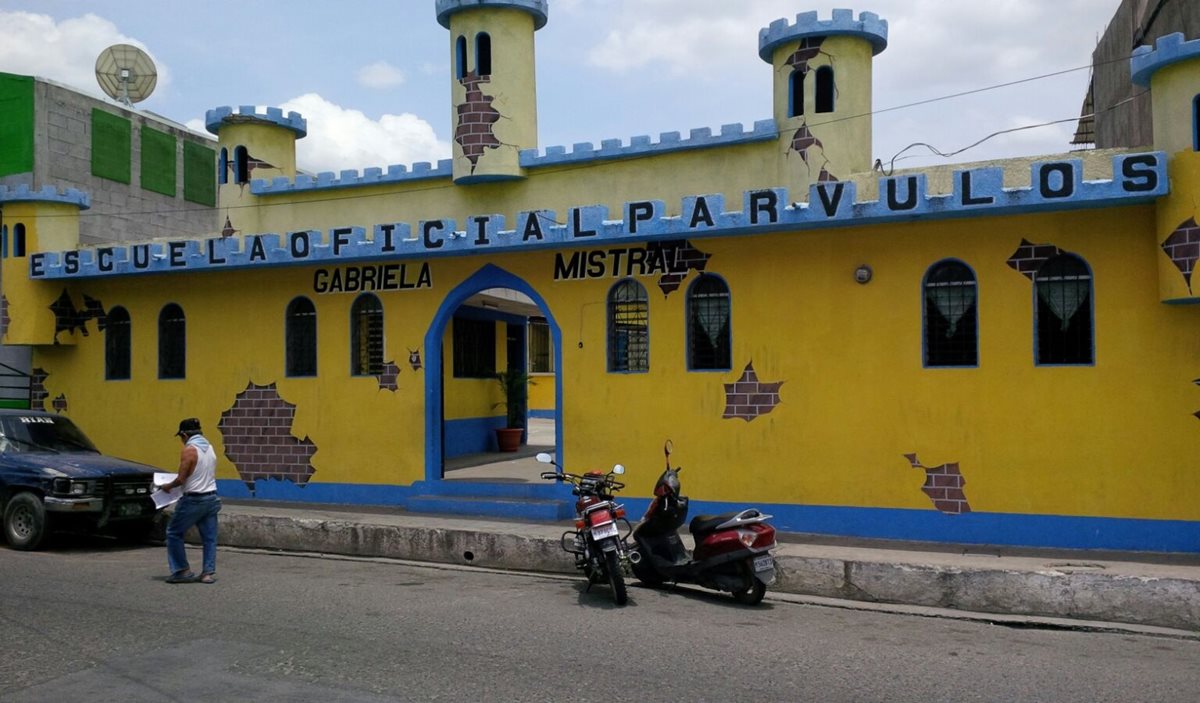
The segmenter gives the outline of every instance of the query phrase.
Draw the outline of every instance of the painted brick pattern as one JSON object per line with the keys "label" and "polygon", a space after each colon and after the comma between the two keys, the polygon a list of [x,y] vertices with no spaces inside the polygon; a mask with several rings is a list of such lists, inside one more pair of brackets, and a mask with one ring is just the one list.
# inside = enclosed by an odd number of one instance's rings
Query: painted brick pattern
{"label": "painted brick pattern", "polygon": [[398,376],[401,369],[394,361],[386,361],[383,366],[383,372],[377,376],[380,390],[388,390],[394,392],[398,390]]}
{"label": "painted brick pattern", "polygon": [[746,366],[741,377],[734,383],[724,384],[726,399],[726,407],[722,419],[740,418],[748,422],[761,415],[769,413],[781,402],[779,391],[784,381],[767,383],[760,382],[751,362]]}
{"label": "painted brick pattern", "polygon": [[277,392],[275,383],[260,386],[250,382],[245,391],[238,394],[233,406],[222,413],[217,429],[222,433],[226,457],[233,463],[241,478],[253,492],[255,480],[264,479],[286,480],[302,486],[307,483],[315,471],[311,464],[311,457],[318,449],[307,435],[302,441],[291,435],[296,406],[284,400]]}
{"label": "painted brick pattern", "polygon": [[1020,244],[1006,262],[1009,266],[1032,281],[1037,270],[1049,259],[1063,252],[1056,245],[1046,244],[1034,244],[1023,238]]}
{"label": "painted brick pattern", "polygon": [[72,332],[77,329],[81,331],[84,337],[89,335],[86,324],[89,320],[96,319],[99,331],[105,331],[107,324],[107,316],[100,301],[83,294],[84,306],[82,310],[76,308],[67,290],[65,288],[62,294],[49,307],[56,317],[56,325],[55,334],[65,331]]}
{"label": "painted brick pattern", "polygon": [[1200,228],[1193,217],[1180,224],[1170,236],[1162,244],[1163,250],[1183,275],[1190,291],[1192,290],[1190,280],[1196,262],[1200,257]]}
{"label": "painted brick pattern", "polygon": [[60,414],[68,411],[68,402],[65,394],[61,394],[52,400],[52,408],[55,412]]}
{"label": "painted brick pattern", "polygon": [[42,368],[33,368],[31,372],[30,385],[30,405],[31,409],[40,410],[46,410],[45,402],[48,397],[48,392],[45,386],[45,381],[50,374]]}
{"label": "painted brick pattern", "polygon": [[652,242],[647,245],[648,255],[652,257],[661,253],[667,263],[667,272],[660,276],[658,284],[665,296],[678,289],[691,270],[700,272],[704,271],[711,255],[693,247],[689,240],[672,240],[662,242]]}
{"label": "painted brick pattern", "polygon": [[492,107],[493,97],[485,95],[482,91],[481,84],[490,82],[490,76],[480,76],[474,71],[461,78],[460,82],[467,90],[465,101],[457,106],[457,123],[455,131],[455,139],[472,165],[472,173],[477,165],[486,148],[498,148],[500,144],[493,131],[494,123],[501,119],[501,114]]}
{"label": "painted brick pattern", "polygon": [[795,70],[797,70],[806,75],[809,71],[808,62],[820,54],[824,37],[820,36],[816,37],[807,37],[802,39],[796,51],[785,61],[785,65],[790,66]]}
{"label": "painted brick pattern", "polygon": [[925,470],[926,478],[922,490],[931,500],[935,508],[944,513],[951,514],[959,514],[971,512],[964,490],[965,478],[960,474],[958,462],[944,464],[934,467],[925,467],[918,461],[917,454],[903,454],[913,467]]}
{"label": "painted brick pattern", "polygon": [[9,304],[6,295],[0,294],[0,338],[3,338],[7,334],[7,330],[11,321],[9,314]]}

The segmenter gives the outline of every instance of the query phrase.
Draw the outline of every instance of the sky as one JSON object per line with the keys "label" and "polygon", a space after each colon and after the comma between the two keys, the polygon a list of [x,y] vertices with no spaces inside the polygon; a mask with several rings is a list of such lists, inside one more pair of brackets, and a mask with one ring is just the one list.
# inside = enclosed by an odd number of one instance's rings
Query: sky
{"label": "sky", "polygon": [[[772,118],[772,68],[758,57],[758,31],[775,20],[815,9],[826,20],[835,6],[873,12],[889,22],[888,48],[874,59],[873,157],[900,168],[1068,152],[1087,85],[1092,51],[1120,0],[869,0],[869,4],[850,6],[843,0],[549,0],[549,23],[535,34],[539,148],[630,137],[693,130]],[[202,131],[205,111],[220,106],[267,105],[297,111],[308,120],[308,136],[298,143],[298,166],[315,173],[449,159],[451,152],[451,41],[435,18],[435,0],[203,0],[0,0],[0,71],[39,76],[100,96],[94,73],[95,59],[106,46],[125,42],[146,50],[160,71],[157,89],[137,107]],[[946,159],[915,143],[925,143],[946,155],[984,141]],[[1059,124],[988,135],[1063,120]]]}

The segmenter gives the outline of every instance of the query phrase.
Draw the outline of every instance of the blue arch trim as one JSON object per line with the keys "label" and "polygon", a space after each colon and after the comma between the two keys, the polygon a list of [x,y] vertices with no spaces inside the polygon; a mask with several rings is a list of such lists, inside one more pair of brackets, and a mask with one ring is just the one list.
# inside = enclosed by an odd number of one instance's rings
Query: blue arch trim
{"label": "blue arch trim", "polygon": [[445,330],[456,310],[474,294],[489,288],[505,288],[519,291],[532,299],[542,312],[550,328],[556,361],[555,416],[556,421],[555,440],[557,459],[561,465],[566,465],[563,456],[563,428],[562,424],[563,392],[562,384],[564,360],[562,353],[562,337],[561,330],[546,300],[523,279],[492,264],[487,264],[448,293],[435,315],[425,337],[425,419],[426,423],[425,442],[425,478],[428,482],[441,480],[444,454],[442,443],[444,406],[442,392],[444,368],[443,359],[443,342]]}

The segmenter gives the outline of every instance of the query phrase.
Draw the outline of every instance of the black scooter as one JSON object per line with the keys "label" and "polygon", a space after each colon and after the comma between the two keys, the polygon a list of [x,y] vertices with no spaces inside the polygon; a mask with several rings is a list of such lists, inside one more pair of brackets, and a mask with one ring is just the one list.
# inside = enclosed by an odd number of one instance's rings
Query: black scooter
{"label": "black scooter", "polygon": [[688,526],[697,548],[690,555],[676,531],[687,518],[688,498],[680,494],[678,474],[683,468],[671,468],[669,461],[672,445],[669,439],[664,448],[667,459],[666,469],[655,485],[654,498],[642,520],[631,534],[635,543],[628,553],[634,576],[647,586],[657,587],[667,582],[688,582],[731,593],[738,602],[749,605],[759,604],[765,595],[766,587],[775,581],[775,561],[770,551],[776,547],[775,529],[765,521],[771,517],[753,508],[719,515],[703,515],[695,517]]}

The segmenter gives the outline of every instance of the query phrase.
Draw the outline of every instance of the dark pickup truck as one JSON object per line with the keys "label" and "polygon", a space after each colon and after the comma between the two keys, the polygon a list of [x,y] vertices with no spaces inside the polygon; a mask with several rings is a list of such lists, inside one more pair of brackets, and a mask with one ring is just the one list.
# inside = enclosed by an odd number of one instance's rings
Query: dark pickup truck
{"label": "dark pickup truck", "polygon": [[67,417],[39,411],[0,410],[0,513],[3,517],[3,534],[13,549],[36,550],[51,529],[69,528],[122,533],[131,536],[148,534],[157,512],[151,496],[154,467],[102,455],[85,435]]}

